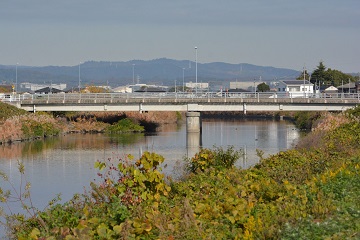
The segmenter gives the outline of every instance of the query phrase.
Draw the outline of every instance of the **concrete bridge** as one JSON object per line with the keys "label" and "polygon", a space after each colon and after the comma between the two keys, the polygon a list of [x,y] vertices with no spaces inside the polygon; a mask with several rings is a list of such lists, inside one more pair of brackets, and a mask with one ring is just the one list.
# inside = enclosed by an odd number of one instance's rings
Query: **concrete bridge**
{"label": "concrete bridge", "polygon": [[2,100],[13,103],[18,107],[27,111],[87,111],[91,112],[96,111],[137,111],[141,112],[158,111],[172,111],[187,112],[187,132],[201,132],[201,117],[200,113],[206,111],[217,111],[221,112],[228,111],[234,111],[246,113],[251,111],[262,112],[308,111],[344,111],[357,105],[360,104],[360,94],[331,94],[333,95],[320,94],[295,98],[289,97],[285,94],[269,93],[214,93],[209,92],[196,94],[192,93],[82,93],[36,94],[12,95],[10,98]]}

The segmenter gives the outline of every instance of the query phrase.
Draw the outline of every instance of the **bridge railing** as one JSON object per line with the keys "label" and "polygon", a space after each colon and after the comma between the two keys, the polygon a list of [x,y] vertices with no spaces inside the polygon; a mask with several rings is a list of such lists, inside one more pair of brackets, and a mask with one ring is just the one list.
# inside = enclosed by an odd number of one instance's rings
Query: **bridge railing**
{"label": "bridge railing", "polygon": [[23,104],[59,103],[57,104],[76,103],[110,103],[141,102],[164,102],[168,101],[183,102],[223,102],[242,101],[255,102],[274,101],[291,102],[296,100],[298,102],[307,102],[319,99],[330,102],[355,101],[360,102],[360,93],[320,93],[308,94],[300,93],[294,94],[270,92],[223,92],[210,92],[188,93],[180,92],[142,93],[68,93],[46,94],[4,94],[0,95],[0,101],[9,102],[20,102]]}

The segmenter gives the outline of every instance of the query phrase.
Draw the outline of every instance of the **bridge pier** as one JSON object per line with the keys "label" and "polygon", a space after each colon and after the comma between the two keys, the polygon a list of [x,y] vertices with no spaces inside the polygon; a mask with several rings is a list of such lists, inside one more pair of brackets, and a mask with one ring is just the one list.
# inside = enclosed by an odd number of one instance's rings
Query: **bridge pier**
{"label": "bridge pier", "polygon": [[197,132],[201,133],[202,132],[202,128],[201,117],[200,112],[187,112],[186,115],[186,125],[187,133],[192,133]]}
{"label": "bridge pier", "polygon": [[195,156],[195,154],[199,152],[202,145],[202,136],[200,132],[187,132],[186,135],[187,156],[189,158],[191,158]]}
{"label": "bridge pier", "polygon": [[194,156],[200,149],[202,145],[202,129],[201,116],[200,112],[187,112],[186,115],[186,131],[187,131],[186,135],[187,139],[186,140],[187,152],[187,156],[190,158]]}

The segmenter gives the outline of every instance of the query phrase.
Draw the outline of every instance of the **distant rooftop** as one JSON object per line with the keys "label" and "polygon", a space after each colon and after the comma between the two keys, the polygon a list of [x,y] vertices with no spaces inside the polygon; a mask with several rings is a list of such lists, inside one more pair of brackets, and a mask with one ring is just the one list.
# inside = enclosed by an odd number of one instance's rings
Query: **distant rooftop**
{"label": "distant rooftop", "polygon": [[312,83],[307,80],[303,81],[304,80],[282,80],[278,82],[282,82],[287,85],[300,85],[304,84],[304,81],[306,85],[309,84],[313,85]]}

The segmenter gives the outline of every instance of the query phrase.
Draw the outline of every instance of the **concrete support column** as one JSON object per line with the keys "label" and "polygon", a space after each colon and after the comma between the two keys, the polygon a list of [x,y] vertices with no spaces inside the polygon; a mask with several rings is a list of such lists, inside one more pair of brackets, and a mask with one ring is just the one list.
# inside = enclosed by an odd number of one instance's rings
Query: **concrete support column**
{"label": "concrete support column", "polygon": [[202,131],[202,126],[200,112],[187,112],[186,115],[186,123],[187,133],[199,132],[200,134]]}
{"label": "concrete support column", "polygon": [[202,143],[202,129],[201,116],[200,112],[187,112],[186,115],[187,141],[186,139],[187,151],[187,156],[190,158],[194,156],[198,151],[199,153]]}

